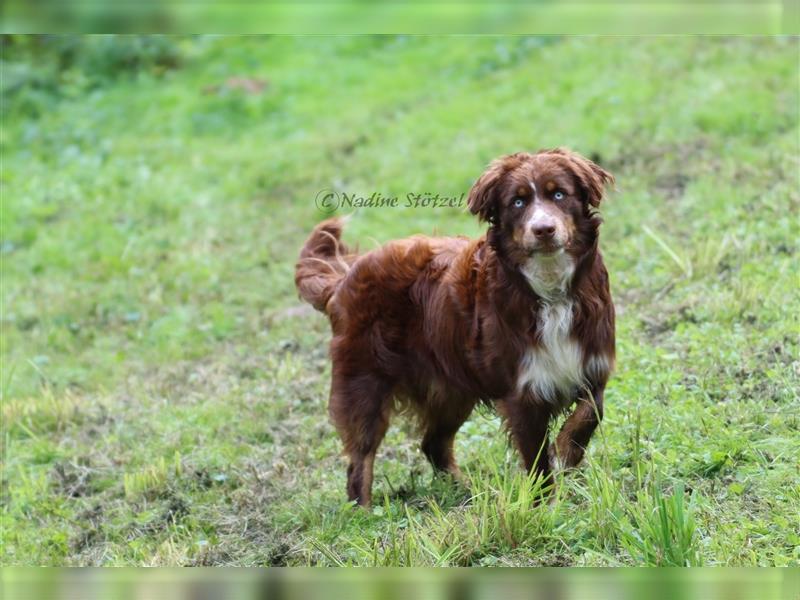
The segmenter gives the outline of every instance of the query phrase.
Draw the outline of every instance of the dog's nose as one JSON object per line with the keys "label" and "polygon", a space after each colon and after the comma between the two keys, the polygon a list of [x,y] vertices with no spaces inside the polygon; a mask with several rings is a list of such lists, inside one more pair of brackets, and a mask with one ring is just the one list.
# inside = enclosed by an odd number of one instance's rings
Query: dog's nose
{"label": "dog's nose", "polygon": [[541,239],[547,239],[552,238],[555,233],[555,226],[551,224],[544,223],[540,223],[532,226],[531,230],[535,237]]}

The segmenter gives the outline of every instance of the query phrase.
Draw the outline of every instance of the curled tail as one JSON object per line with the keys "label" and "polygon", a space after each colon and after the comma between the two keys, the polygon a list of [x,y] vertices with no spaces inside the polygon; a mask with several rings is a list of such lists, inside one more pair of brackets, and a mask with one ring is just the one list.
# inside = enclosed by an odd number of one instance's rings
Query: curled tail
{"label": "curled tail", "polygon": [[295,272],[295,283],[301,298],[308,302],[316,309],[326,313],[326,307],[338,284],[345,276],[356,256],[340,240],[344,222],[339,218],[332,218],[318,224],[313,231],[302,248]]}

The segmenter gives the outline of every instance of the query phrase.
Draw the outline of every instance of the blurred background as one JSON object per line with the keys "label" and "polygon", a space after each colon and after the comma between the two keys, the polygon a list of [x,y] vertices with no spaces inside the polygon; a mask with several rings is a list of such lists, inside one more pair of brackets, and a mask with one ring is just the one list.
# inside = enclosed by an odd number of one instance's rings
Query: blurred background
{"label": "blurred background", "polygon": [[[2,226],[3,564],[202,565],[206,564],[567,565],[669,564],[798,565],[800,364],[797,339],[798,135],[797,37],[343,36],[282,36],[2,35]],[[344,465],[326,411],[329,330],[326,320],[298,301],[293,283],[294,262],[307,233],[324,215],[314,203],[319,190],[404,198],[410,193],[456,196],[466,193],[490,160],[504,153],[567,145],[615,173],[618,184],[606,200],[601,241],[618,310],[618,371],[609,388],[607,418],[582,471],[564,481],[563,497],[551,507],[531,510],[526,485],[494,414],[476,414],[457,438],[457,454],[472,478],[473,499],[430,477],[411,426],[398,418],[378,458],[375,510],[363,514],[344,504]],[[414,233],[479,235],[484,228],[461,208],[382,208],[354,210],[344,237],[362,248]]]}
{"label": "blurred background", "polygon": [[378,598],[393,600],[411,596],[429,599],[475,600],[492,599],[499,595],[511,599],[588,598],[600,600],[632,600],[644,596],[676,600],[742,600],[752,598],[768,600],[793,600],[800,589],[796,570],[729,569],[661,570],[608,570],[592,569],[570,570],[540,569],[470,572],[464,570],[398,569],[375,571],[314,571],[307,569],[260,571],[248,570],[204,572],[171,570],[149,571],[122,569],[100,571],[40,570],[35,577],[32,570],[10,570],[3,579],[8,597],[21,600],[62,599],[80,597],[88,600],[126,598],[145,600],[168,597],[183,600],[210,598],[297,600],[334,600]]}
{"label": "blurred background", "polygon": [[8,0],[0,13],[0,31],[11,33],[187,33],[210,32],[222,33],[349,34],[448,33],[580,34],[601,32],[611,34],[783,34],[800,32],[800,13],[792,3],[775,0],[749,0],[732,3],[721,0],[705,0],[701,2],[631,2],[627,0],[595,2],[577,2],[570,0],[547,0],[496,2],[473,0],[456,4],[445,0],[422,2],[397,2],[390,0],[320,0],[313,2],[252,2],[224,3],[151,1],[139,3],[76,2],[72,0]]}

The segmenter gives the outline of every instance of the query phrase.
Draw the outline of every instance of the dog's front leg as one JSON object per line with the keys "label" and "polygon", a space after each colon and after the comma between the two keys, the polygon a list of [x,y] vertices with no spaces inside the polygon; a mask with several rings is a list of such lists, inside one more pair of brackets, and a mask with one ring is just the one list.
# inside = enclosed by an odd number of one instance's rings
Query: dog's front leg
{"label": "dog's front leg", "polygon": [[603,417],[603,408],[604,384],[594,384],[583,396],[578,399],[576,408],[566,420],[553,445],[549,451],[555,468],[560,469],[572,468],[578,465],[582,459],[590,439]]}
{"label": "dog's front leg", "polygon": [[547,444],[549,424],[551,416],[551,411],[548,405],[533,397],[527,392],[499,402],[498,409],[505,420],[511,437],[521,455],[525,468],[530,472],[535,472],[543,478],[544,482],[548,482],[550,477],[550,463]]}

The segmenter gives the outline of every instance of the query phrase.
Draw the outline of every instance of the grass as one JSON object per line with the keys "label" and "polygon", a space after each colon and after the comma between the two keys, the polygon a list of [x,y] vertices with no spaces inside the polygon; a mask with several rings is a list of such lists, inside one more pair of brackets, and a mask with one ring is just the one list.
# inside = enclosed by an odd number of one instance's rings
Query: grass
{"label": "grass", "polygon": [[[800,354],[798,350],[798,103],[796,38],[384,37],[161,37],[153,48],[140,40],[55,38],[78,57],[60,69],[46,47],[4,47],[2,154],[2,563],[56,565],[799,565]],[[494,414],[481,410],[466,423],[455,444],[469,489],[432,477],[409,422],[395,418],[376,465],[375,507],[368,513],[345,503],[345,463],[326,411],[329,330],[325,319],[299,303],[293,285],[293,264],[305,235],[320,217],[313,198],[324,187],[354,193],[461,195],[491,158],[506,152],[558,145],[591,155],[617,176],[618,188],[605,203],[602,244],[618,309],[618,369],[608,388],[605,420],[580,470],[560,480],[553,503],[533,506],[537,482],[523,474]],[[419,232],[476,235],[482,228],[461,209],[362,208],[354,213],[345,237],[364,246]],[[249,94],[232,77],[261,79],[265,88]]]}

